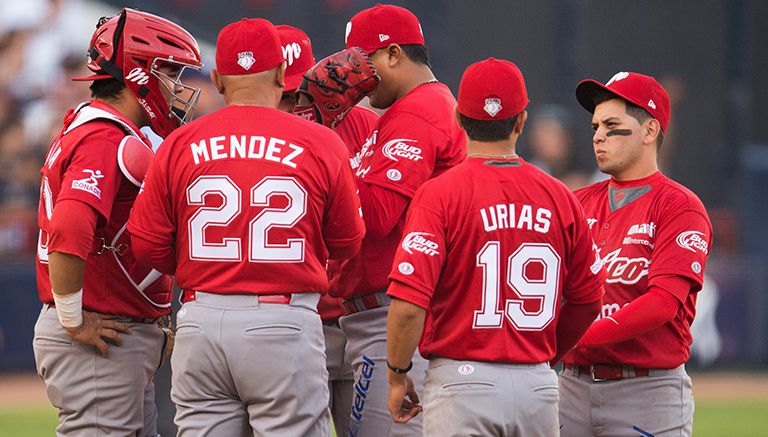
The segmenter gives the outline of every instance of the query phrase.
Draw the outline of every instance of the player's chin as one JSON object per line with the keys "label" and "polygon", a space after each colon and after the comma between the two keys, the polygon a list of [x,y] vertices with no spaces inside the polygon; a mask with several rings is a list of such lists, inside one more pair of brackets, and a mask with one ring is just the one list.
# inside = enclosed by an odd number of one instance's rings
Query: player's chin
{"label": "player's chin", "polygon": [[368,96],[371,107],[378,109],[387,109],[393,103],[391,99],[387,99],[382,93],[373,92]]}

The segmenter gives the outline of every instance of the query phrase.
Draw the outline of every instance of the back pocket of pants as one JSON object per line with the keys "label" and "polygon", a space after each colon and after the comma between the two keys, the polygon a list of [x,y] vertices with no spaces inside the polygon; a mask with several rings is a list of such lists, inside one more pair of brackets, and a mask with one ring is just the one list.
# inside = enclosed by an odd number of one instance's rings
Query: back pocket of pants
{"label": "back pocket of pants", "polygon": [[458,391],[481,390],[493,390],[497,387],[493,382],[487,381],[455,381],[453,382],[446,383],[441,386],[442,390],[453,391]]}
{"label": "back pocket of pants", "polygon": [[301,327],[293,325],[284,324],[280,325],[271,325],[255,326],[244,329],[244,335],[249,336],[298,336],[302,334],[303,330]]}

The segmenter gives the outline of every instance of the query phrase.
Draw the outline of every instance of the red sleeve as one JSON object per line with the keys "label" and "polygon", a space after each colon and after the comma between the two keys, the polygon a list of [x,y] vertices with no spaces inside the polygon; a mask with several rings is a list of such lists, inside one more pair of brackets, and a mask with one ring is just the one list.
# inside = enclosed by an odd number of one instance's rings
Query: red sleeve
{"label": "red sleeve", "polygon": [[139,236],[131,234],[131,243],[133,251],[135,257],[145,265],[152,266],[158,271],[169,274],[173,274],[176,269],[176,254],[173,247],[163,246],[158,245]]}
{"label": "red sleeve", "polygon": [[323,230],[323,237],[331,258],[338,259],[351,258],[359,251],[362,239],[365,233],[365,226],[361,217],[361,211],[359,199],[355,192],[355,185],[351,169],[347,163],[346,157],[342,157],[342,161],[334,184],[331,188],[330,198],[326,208]]}
{"label": "red sleeve", "polygon": [[605,292],[602,286],[605,276],[599,256],[598,249],[591,236],[591,232],[584,216],[582,208],[574,197],[570,195],[571,206],[574,213],[574,222],[571,227],[570,236],[573,242],[568,259],[567,271],[563,291],[564,298],[570,303],[583,304],[600,300]]}
{"label": "red sleeve", "polygon": [[357,179],[358,193],[360,199],[362,216],[365,222],[367,237],[374,240],[379,240],[385,238],[397,224],[407,208],[410,199],[397,192],[375,185],[369,185],[363,180]]}
{"label": "red sleeve", "polygon": [[98,214],[95,209],[80,201],[70,199],[57,202],[51,218],[48,230],[48,253],[57,252],[75,255],[82,259],[86,260],[93,247],[93,240],[94,232],[98,219]]}
{"label": "red sleeve", "polygon": [[681,201],[665,206],[664,211],[668,211],[666,216],[659,221],[657,234],[648,277],[649,288],[660,285],[657,278],[667,275],[675,275],[692,280],[692,286],[688,289],[679,289],[671,290],[676,298],[681,302],[685,301],[689,293],[700,291],[702,283],[707,260],[712,241],[712,228],[703,206],[695,204],[691,208],[688,204],[689,199],[685,198],[685,202]]}
{"label": "red sleeve", "polygon": [[449,138],[442,132],[422,118],[409,113],[401,113],[394,116],[385,122],[377,134],[375,150],[367,168],[358,170],[358,175],[362,175],[366,183],[379,186],[398,193],[411,199],[419,187],[433,175],[438,154],[445,146],[449,142]]}
{"label": "red sleeve", "polygon": [[128,230],[131,234],[132,238],[136,236],[155,245],[155,250],[166,253],[174,250],[176,226],[172,211],[171,199],[168,187],[169,183],[167,175],[168,151],[171,147],[167,144],[160,147],[151,163],[140,192],[136,199],[128,221]]}
{"label": "red sleeve", "polygon": [[62,179],[61,189],[57,197],[57,203],[68,199],[82,202],[96,210],[106,222],[110,216],[114,200],[123,177],[117,161],[117,153],[119,145],[125,135],[119,128],[109,123],[91,122],[77,129],[93,129],[77,145],[73,153],[72,158]]}
{"label": "red sleeve", "polygon": [[393,280],[390,284],[387,290],[387,294],[391,297],[400,299],[411,303],[418,306],[423,309],[428,310],[430,302],[431,296],[413,288],[403,283]]}
{"label": "red sleeve", "polygon": [[[436,202],[433,191],[428,184],[414,199],[408,213],[402,241],[395,255],[389,279],[403,284],[414,290],[409,296],[399,294],[394,296],[408,301],[424,308],[428,306],[446,260],[446,230],[440,209],[431,204]],[[400,290],[396,287],[393,292]]]}
{"label": "red sleeve", "polygon": [[565,302],[562,306],[558,318],[556,332],[557,349],[556,356],[549,362],[553,366],[575,345],[599,313],[601,306],[601,299],[587,304],[574,304],[570,302]]}
{"label": "red sleeve", "polygon": [[665,281],[665,285],[673,287],[672,291],[654,286],[647,292],[610,316],[593,323],[581,339],[580,346],[592,347],[621,342],[628,340],[650,331],[672,320],[677,314],[681,304],[676,297],[675,289],[689,290],[692,281],[681,277],[670,277],[675,279]]}

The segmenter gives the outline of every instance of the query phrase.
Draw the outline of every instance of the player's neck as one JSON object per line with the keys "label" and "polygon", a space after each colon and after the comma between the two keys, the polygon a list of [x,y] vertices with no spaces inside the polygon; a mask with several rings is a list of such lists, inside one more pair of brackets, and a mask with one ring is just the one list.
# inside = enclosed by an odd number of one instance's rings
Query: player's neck
{"label": "player's neck", "polygon": [[279,102],[274,92],[262,92],[252,89],[236,89],[229,92],[225,92],[224,97],[225,101],[228,105],[247,106],[260,106],[276,108]]}
{"label": "player's neck", "polygon": [[633,165],[626,169],[624,169],[611,175],[614,180],[621,181],[631,181],[643,179],[659,171],[658,165],[655,159],[654,160],[636,161]]}
{"label": "player's neck", "polygon": [[469,157],[475,156],[488,157],[494,157],[507,159],[517,157],[516,150],[516,138],[511,138],[506,140],[491,142],[485,142],[468,139],[467,144],[467,153]]}
{"label": "player's neck", "polygon": [[115,98],[94,98],[94,99],[110,106],[118,112],[126,119],[133,123],[135,126],[140,127],[149,125],[149,120],[136,98],[131,95],[127,88],[124,88],[122,92]]}
{"label": "player's neck", "polygon": [[436,82],[437,80],[429,67],[422,64],[411,64],[407,70],[406,74],[403,75],[403,82],[398,92],[396,100],[397,100],[404,96],[420,85],[427,83]]}

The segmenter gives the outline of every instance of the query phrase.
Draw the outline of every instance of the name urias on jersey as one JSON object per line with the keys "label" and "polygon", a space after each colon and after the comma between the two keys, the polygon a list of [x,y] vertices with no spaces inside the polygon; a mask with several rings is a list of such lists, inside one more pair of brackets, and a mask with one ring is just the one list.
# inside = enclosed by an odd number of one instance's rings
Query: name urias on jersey
{"label": "name urias on jersey", "polygon": [[201,140],[190,144],[190,148],[195,165],[208,161],[224,159],[256,159],[277,162],[293,168],[297,168],[296,159],[303,153],[304,148],[281,139],[273,137],[238,135],[219,136]]}
{"label": "name urias on jersey", "polygon": [[532,205],[508,203],[510,204],[499,204],[486,207],[481,209],[480,212],[485,231],[490,232],[502,229],[509,229],[532,230],[541,233],[547,233],[550,228],[552,212],[545,208],[534,208]]}

